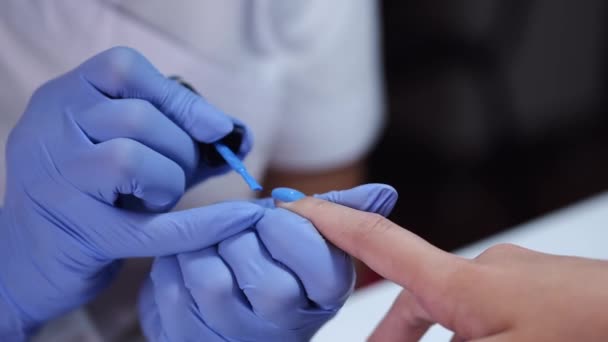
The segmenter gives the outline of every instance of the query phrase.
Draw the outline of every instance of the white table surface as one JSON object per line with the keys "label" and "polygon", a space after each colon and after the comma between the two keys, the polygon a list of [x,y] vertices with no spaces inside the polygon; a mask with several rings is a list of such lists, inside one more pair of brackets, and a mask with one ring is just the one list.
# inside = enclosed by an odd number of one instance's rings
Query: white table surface
{"label": "white table surface", "polygon": [[[488,247],[498,243],[508,242],[543,252],[558,254],[579,256],[603,259],[608,259],[608,192],[589,199],[478,242],[454,252],[465,257],[475,257]],[[343,308],[334,319],[324,326],[314,338],[312,342],[337,341],[364,341],[368,337],[387,311],[401,289],[398,285],[387,281],[383,281],[363,289],[352,295]],[[449,341],[452,334],[441,326],[435,325],[421,340],[426,342],[437,341]]]}

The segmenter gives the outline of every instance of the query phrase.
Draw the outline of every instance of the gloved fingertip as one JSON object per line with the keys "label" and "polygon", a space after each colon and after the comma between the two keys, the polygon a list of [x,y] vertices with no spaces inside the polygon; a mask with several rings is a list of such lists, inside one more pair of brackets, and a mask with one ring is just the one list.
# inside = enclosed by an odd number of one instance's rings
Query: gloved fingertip
{"label": "gloved fingertip", "polygon": [[283,187],[275,188],[271,193],[272,198],[278,201],[289,203],[290,202],[295,202],[307,196],[303,193],[294,189]]}
{"label": "gloved fingertip", "polygon": [[395,188],[389,185],[380,183],[368,183],[370,184],[365,184],[346,191],[341,193],[343,196],[352,191],[353,194],[359,194],[354,196],[362,199],[366,199],[363,210],[375,212],[386,216],[391,212],[398,198],[398,194]]}
{"label": "gloved fingertip", "polygon": [[393,187],[389,185],[383,184],[373,184],[378,187],[376,190],[376,208],[374,211],[384,216],[388,216],[392,211],[398,199],[398,194],[397,190]]}
{"label": "gloved fingertip", "polygon": [[203,100],[199,100],[192,105],[190,114],[192,118],[193,123],[190,128],[190,133],[197,141],[205,143],[211,143],[219,140],[224,137],[232,131],[234,127],[234,122],[230,117]]}
{"label": "gloved fingertip", "polygon": [[322,194],[313,195],[314,197],[360,210],[378,213],[384,216],[389,215],[397,201],[398,195],[396,189],[389,185],[378,183],[369,183],[352,188],[348,190],[332,191]]}
{"label": "gloved fingertip", "polygon": [[[253,145],[253,141],[254,139],[253,134],[249,128],[248,130],[244,124],[241,124],[245,128],[245,132],[243,135],[243,137],[240,148],[237,154],[241,159],[243,158],[250,152]],[[239,125],[240,123],[237,121],[235,125]]]}
{"label": "gloved fingertip", "polygon": [[274,198],[270,197],[265,197],[263,198],[257,198],[250,201],[250,203],[253,203],[259,206],[264,208],[268,208],[272,209],[276,207],[274,202]]}
{"label": "gloved fingertip", "polygon": [[177,203],[177,201],[173,200],[173,201],[162,203],[157,203],[143,202],[144,208],[145,206],[147,212],[153,212],[160,213],[168,211],[172,209]]}
{"label": "gloved fingertip", "polygon": [[149,192],[145,194],[140,194],[136,193],[135,196],[141,200],[142,204],[148,211],[153,212],[164,212],[173,208],[177,203],[185,191],[183,187],[177,191],[174,189],[160,189],[153,192]]}
{"label": "gloved fingertip", "polygon": [[131,211],[135,212],[158,213],[166,212],[172,209],[176,205],[178,200],[166,201],[168,202],[149,201],[133,195],[120,195],[116,200],[114,204],[117,207]]}

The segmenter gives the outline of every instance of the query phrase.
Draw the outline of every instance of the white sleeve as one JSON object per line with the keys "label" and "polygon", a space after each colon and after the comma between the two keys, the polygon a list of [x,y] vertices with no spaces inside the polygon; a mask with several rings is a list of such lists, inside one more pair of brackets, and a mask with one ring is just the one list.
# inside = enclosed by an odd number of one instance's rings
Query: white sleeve
{"label": "white sleeve", "polygon": [[274,140],[273,153],[270,166],[281,169],[316,170],[338,167],[362,158],[373,145],[381,130],[383,122],[383,96],[380,59],[379,32],[376,2],[372,0],[352,0],[308,1],[319,8],[305,11],[307,18],[295,23],[286,23],[284,27],[289,26],[291,30],[282,30],[285,37],[283,45],[288,45],[287,70],[284,80],[281,106],[282,116],[279,132]]}

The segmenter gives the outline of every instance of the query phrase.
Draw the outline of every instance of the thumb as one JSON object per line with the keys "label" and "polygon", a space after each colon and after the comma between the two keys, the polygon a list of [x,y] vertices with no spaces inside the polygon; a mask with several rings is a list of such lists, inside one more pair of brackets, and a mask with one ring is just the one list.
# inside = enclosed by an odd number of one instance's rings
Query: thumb
{"label": "thumb", "polygon": [[162,256],[203,249],[213,245],[235,234],[252,227],[264,214],[264,208],[252,203],[240,202],[225,202],[193,209],[162,214],[145,214],[129,212],[123,212],[128,216],[125,224],[116,234],[116,238],[111,241],[105,241],[106,249],[111,258]]}
{"label": "thumb", "polygon": [[383,216],[388,216],[394,207],[398,198],[397,191],[391,186],[383,184],[366,184],[344,191],[333,191],[320,195],[315,195],[314,197],[342,205],[351,208],[368,212],[377,213]]}

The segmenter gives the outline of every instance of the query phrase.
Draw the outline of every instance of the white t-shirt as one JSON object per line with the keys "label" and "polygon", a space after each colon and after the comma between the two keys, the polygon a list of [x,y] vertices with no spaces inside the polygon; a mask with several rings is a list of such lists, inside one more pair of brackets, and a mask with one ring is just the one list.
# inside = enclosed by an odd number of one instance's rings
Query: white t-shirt
{"label": "white t-shirt", "polygon": [[[23,111],[31,94],[40,84],[77,66],[86,59],[112,46],[123,45],[138,49],[165,75],[179,75],[219,108],[245,122],[254,133],[254,147],[245,162],[254,176],[260,179],[268,167],[308,171],[315,171],[340,166],[363,156],[377,137],[382,125],[382,92],[380,74],[376,4],[373,0],[191,0],[165,1],[159,0],[99,1],[81,1],[65,0],[43,1],[5,0],[0,5],[0,149],[3,161],[7,136]],[[185,195],[178,208],[190,207],[225,199],[249,197],[251,193],[238,176],[233,173],[206,181]],[[2,166],[0,174],[0,194],[4,194],[5,170]]]}

